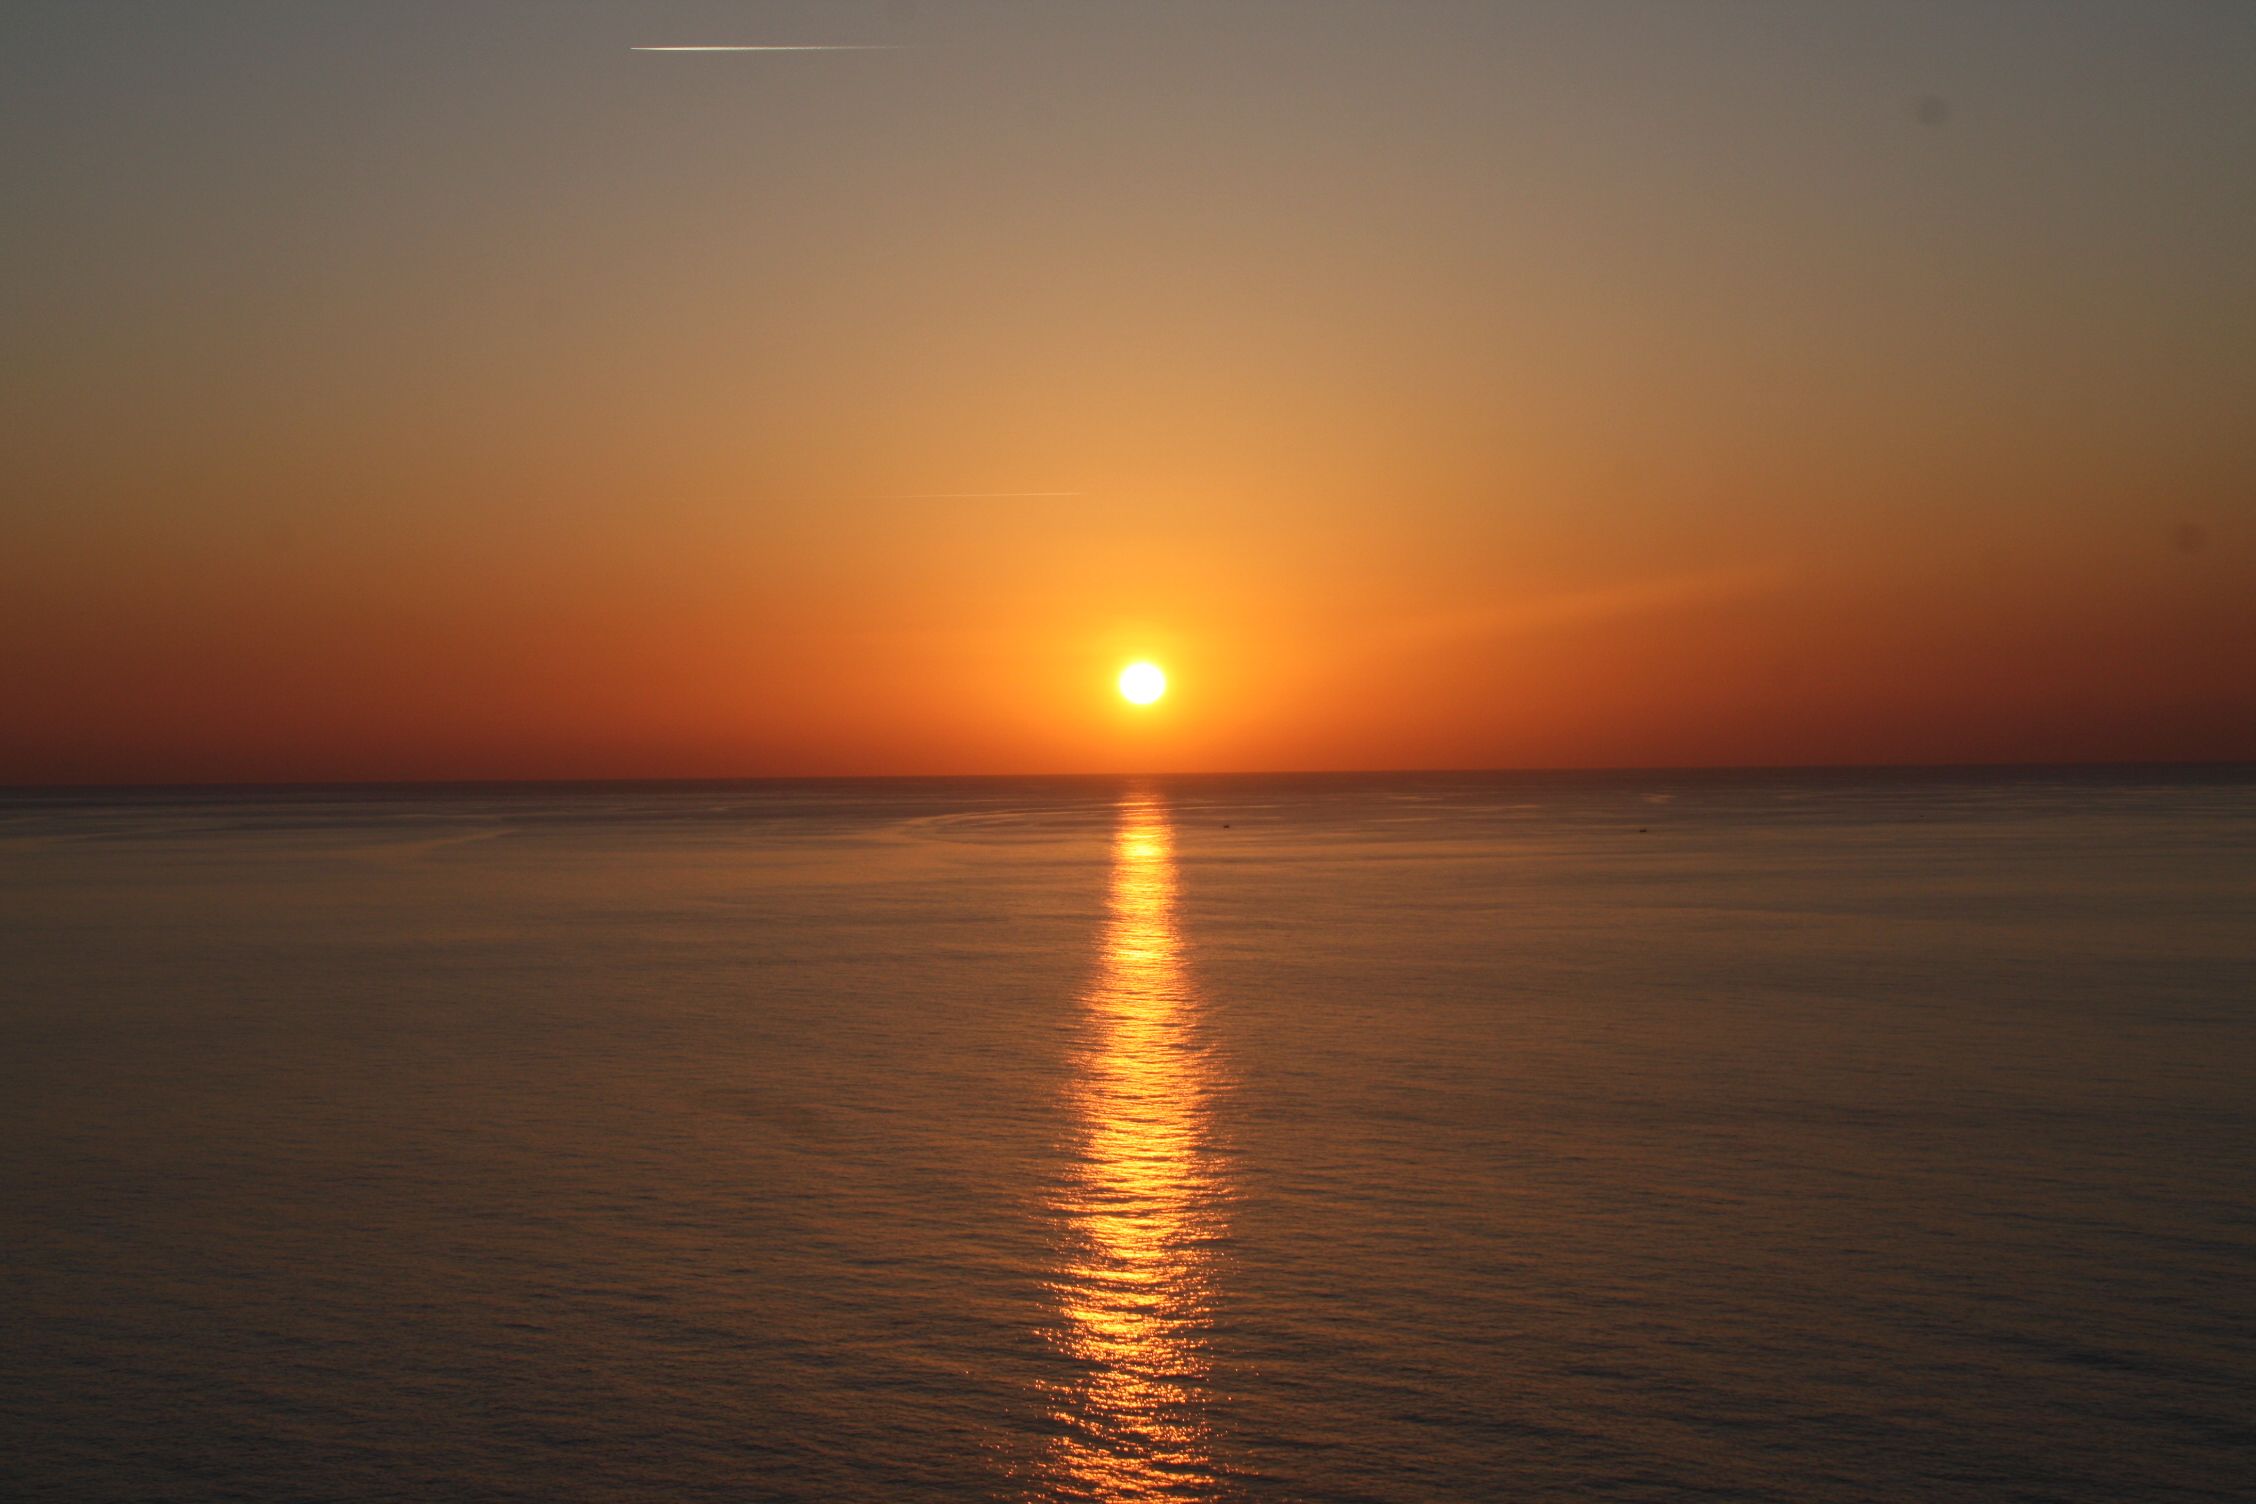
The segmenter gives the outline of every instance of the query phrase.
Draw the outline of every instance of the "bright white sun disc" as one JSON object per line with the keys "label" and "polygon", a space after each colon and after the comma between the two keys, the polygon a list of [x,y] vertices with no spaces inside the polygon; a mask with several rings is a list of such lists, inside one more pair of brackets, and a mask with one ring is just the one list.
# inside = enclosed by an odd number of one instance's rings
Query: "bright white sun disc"
{"label": "bright white sun disc", "polygon": [[1136,662],[1123,669],[1118,677],[1118,688],[1124,698],[1135,704],[1148,705],[1159,699],[1165,692],[1167,684],[1166,677],[1160,668],[1150,662]]}

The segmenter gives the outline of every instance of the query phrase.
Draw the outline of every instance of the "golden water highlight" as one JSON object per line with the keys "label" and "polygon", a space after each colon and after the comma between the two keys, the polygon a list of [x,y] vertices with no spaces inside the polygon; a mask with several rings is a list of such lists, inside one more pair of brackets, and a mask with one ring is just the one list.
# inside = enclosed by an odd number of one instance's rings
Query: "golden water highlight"
{"label": "golden water highlight", "polygon": [[1219,1241],[1227,1234],[1225,1164],[1213,1138],[1210,1114],[1220,1082],[1214,1057],[1201,1038],[1201,999],[1184,966],[1176,917],[1177,878],[1169,811],[1157,797],[1134,796],[1122,805],[1114,841],[1110,905],[1099,974],[1084,1000],[1089,1038],[1077,1070],[1071,1102],[1077,1139],[1071,1170],[1059,1198],[1060,1260],[1052,1287],[1060,1318],[1052,1340],[1076,1362],[1077,1376],[1052,1397],[1061,1434],[1044,1462],[1043,1497],[1123,1499],[1209,1497],[1220,1483],[1212,1446],[1209,1334],[1216,1295]]}

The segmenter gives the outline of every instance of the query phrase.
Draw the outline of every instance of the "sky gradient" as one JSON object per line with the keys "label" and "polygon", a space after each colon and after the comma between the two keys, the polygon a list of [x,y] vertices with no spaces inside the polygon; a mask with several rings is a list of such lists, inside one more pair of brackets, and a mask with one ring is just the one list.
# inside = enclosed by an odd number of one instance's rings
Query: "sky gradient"
{"label": "sky gradient", "polygon": [[[0,173],[14,221],[0,258],[0,783],[2256,758],[2256,7],[2238,3],[921,5],[68,3],[14,4],[0,19]],[[1168,669],[1168,698],[1138,711],[1112,689],[1121,664],[1147,656]],[[882,45],[851,53],[663,54],[636,45],[722,43]]]}

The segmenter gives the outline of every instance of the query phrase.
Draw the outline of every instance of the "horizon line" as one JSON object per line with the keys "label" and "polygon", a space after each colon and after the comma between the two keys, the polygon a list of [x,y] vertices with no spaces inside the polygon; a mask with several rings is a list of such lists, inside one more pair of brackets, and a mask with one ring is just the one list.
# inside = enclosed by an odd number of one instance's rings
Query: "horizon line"
{"label": "horizon line", "polygon": [[0,796],[34,793],[158,792],[187,790],[410,789],[510,788],[842,782],[894,782],[1169,779],[1464,777],[1830,773],[2054,772],[2159,769],[2241,771],[2256,775],[2256,757],[1845,763],[1715,764],[1619,764],[1568,766],[1375,768],[1316,768],[1194,771],[1113,770],[1073,772],[748,774],[557,777],[369,778],[144,782],[0,783]]}

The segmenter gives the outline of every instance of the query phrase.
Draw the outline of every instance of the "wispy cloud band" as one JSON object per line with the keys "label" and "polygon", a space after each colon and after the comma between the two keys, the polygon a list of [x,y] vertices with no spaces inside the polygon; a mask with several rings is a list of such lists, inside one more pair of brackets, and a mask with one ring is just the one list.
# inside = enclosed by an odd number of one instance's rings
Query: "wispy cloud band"
{"label": "wispy cloud band", "polygon": [[630,51],[659,53],[785,53],[872,50],[900,50],[897,44],[651,44],[630,46]]}

